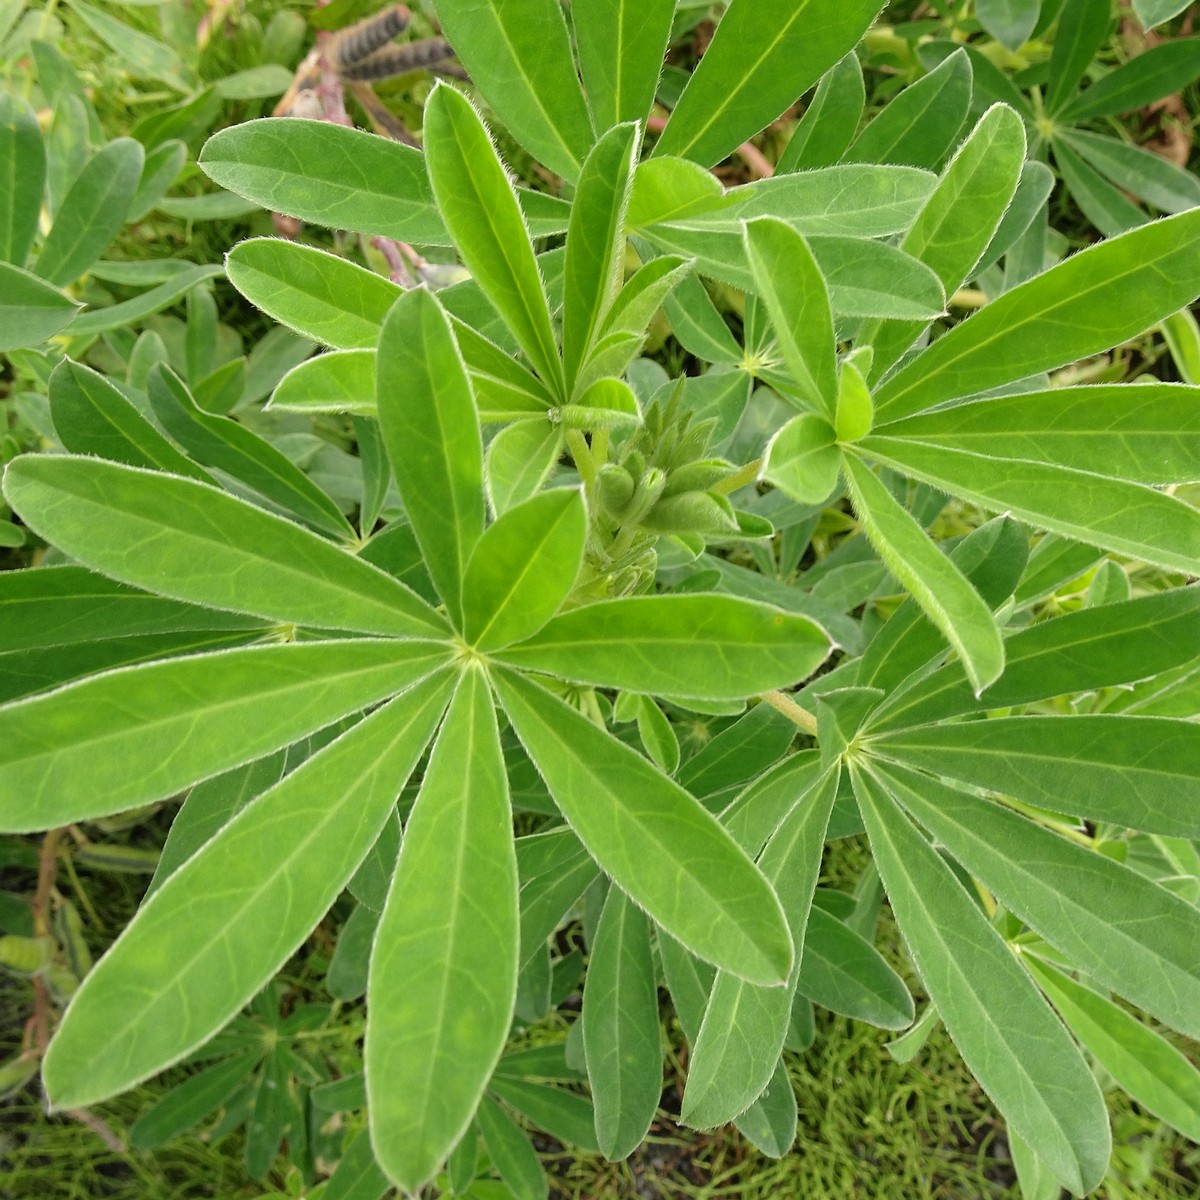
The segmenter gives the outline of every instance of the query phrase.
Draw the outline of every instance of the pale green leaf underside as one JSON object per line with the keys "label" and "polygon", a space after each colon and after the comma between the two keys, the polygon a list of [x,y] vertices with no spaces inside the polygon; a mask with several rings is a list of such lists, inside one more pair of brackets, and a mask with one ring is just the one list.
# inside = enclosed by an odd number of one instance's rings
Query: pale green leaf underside
{"label": "pale green leaf underside", "polygon": [[147,664],[103,673],[51,692],[0,708],[5,734],[0,752],[0,825],[11,831],[48,829],[162,799],[198,780],[255,759],[396,692],[439,667],[449,657],[445,646],[429,642],[386,642],[361,640],[250,647]]}
{"label": "pale green leaf underside", "polygon": [[4,479],[5,496],[30,527],[78,561],[113,578],[182,600],[288,623],[395,636],[442,637],[448,630],[442,619],[410,590],[377,569],[301,527],[203,483],[83,457],[26,455],[10,464]]}
{"label": "pale green leaf underside", "polygon": [[777,984],[785,980],[793,958],[790,935],[779,903],[764,877],[703,807],[633,750],[614,739],[540,687],[513,674],[496,672],[493,680],[510,720],[562,811],[594,857],[617,884],[664,929],[694,953],[756,983]]}
{"label": "pale green leaf underside", "polygon": [[434,748],[411,816],[371,956],[365,1061],[372,1141],[378,1162],[401,1188],[418,1189],[435,1171],[466,1130],[506,1040],[516,991],[518,948],[517,870],[506,776],[491,695],[480,671],[463,674]]}
{"label": "pale green leaf underside", "polygon": [[751,601],[726,596],[680,595],[626,598],[577,608],[555,618],[529,640],[500,652],[497,657],[514,665],[555,674],[575,681],[649,693],[710,698],[741,697],[803,680],[825,659],[831,645],[827,634],[811,620]]}

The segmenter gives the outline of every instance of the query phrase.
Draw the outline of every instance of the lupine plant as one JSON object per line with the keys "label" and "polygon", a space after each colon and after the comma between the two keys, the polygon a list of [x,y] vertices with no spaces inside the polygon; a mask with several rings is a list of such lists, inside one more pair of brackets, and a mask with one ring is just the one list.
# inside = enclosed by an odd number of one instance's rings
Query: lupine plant
{"label": "lupine plant", "polygon": [[[1011,248],[1038,206],[1017,206],[1028,145],[1021,115],[999,102],[964,129],[922,126],[922,105],[861,133],[803,121],[776,177],[726,189],[708,171],[821,79],[813,109],[837,86],[877,4],[733,0],[655,143],[645,129],[675,11],[673,0],[575,2],[569,27],[557,0],[439,0],[440,22],[498,126],[569,185],[569,201],[514,186],[479,110],[459,87],[439,83],[425,105],[422,151],[336,125],[293,119],[256,121],[213,136],[201,164],[223,187],[303,221],[455,252],[470,279],[409,290],[315,246],[255,238],[229,250],[228,279],[268,315],[329,348],[282,379],[272,409],[355,414],[365,474],[358,524],[267,441],[204,407],[169,366],[151,369],[146,413],[75,363],[59,366],[55,385],[81,412],[63,454],[25,454],[7,467],[3,492],[24,523],[61,554],[60,564],[0,577],[5,650],[37,656],[38,674],[0,710],[0,810],[7,830],[47,830],[187,795],[144,907],[80,986],[43,1064],[51,1104],[76,1109],[115,1094],[203,1048],[267,984],[347,887],[355,900],[368,1015],[362,1080],[348,1079],[330,1109],[367,1110],[370,1133],[348,1144],[343,1177],[468,1191],[479,1141],[515,1195],[546,1195],[539,1164],[506,1109],[619,1160],[645,1139],[663,1088],[657,985],[664,981],[692,1050],[681,1121],[701,1129],[732,1122],[768,1154],[788,1152],[797,1124],[783,1048],[804,1044],[814,1003],[897,1032],[910,1055],[939,1020],[1006,1120],[1024,1188],[1088,1193],[1103,1180],[1112,1147],[1095,1065],[1163,1120],[1200,1139],[1200,1072],[1135,1010],[1188,1037],[1200,1035],[1199,709],[1200,513],[1181,487],[1200,478],[1200,390],[1184,384],[1057,386],[1049,373],[1144,333],[1200,294],[1200,209],[1151,222],[1031,275],[952,328],[934,327],[952,296]],[[826,839],[862,834],[927,998],[922,1014],[846,898],[817,886]],[[582,911],[588,958],[580,1016],[564,1046],[504,1055],[515,1013],[538,1015],[579,978],[580,958],[557,934]],[[678,336],[713,369],[650,389],[640,350],[664,305]],[[835,562],[854,577],[839,593],[801,559],[822,512],[849,513],[859,533]],[[716,753],[682,759],[671,712],[731,714]],[[1099,580],[1090,606],[1039,619],[1045,597],[1092,569]],[[981,517],[966,537],[930,534],[948,496]],[[711,285],[745,295],[740,341],[712,305]],[[545,1085],[586,1075],[592,1100]]]}

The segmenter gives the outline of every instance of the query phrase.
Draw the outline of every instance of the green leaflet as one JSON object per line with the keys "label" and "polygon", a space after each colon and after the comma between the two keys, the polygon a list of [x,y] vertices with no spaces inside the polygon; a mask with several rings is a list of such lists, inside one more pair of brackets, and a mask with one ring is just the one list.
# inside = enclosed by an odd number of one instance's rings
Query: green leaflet
{"label": "green leaflet", "polygon": [[958,653],[977,694],[1000,676],[1004,661],[1004,646],[989,607],[952,562],[930,540],[913,517],[898,503],[866,465],[848,453],[843,456],[843,471],[854,500],[856,514],[884,562],[905,586]]}
{"label": "green leaflet", "polygon": [[624,227],[640,130],[637,124],[625,124],[611,130],[596,143],[583,165],[571,212],[564,269],[562,333],[566,394],[571,396],[580,368],[592,349],[598,331],[622,281],[622,271],[626,241]]}
{"label": "green leaflet", "polygon": [[372,1140],[378,1161],[390,1178],[402,1188],[416,1190],[431,1176],[467,1129],[506,1040],[516,992],[518,945],[517,874],[506,776],[491,696],[481,671],[463,673],[433,751],[411,816],[372,953],[368,999],[370,1017],[364,1050]]}
{"label": "green leaflet", "polygon": [[4,828],[16,831],[54,828],[75,821],[109,814],[166,797],[195,781],[259,757],[400,690],[440,666],[449,656],[437,643],[356,640],[235,649],[111,671],[1,708],[7,734],[0,755],[4,770],[0,799]]}
{"label": "green leaflet", "polygon": [[396,636],[441,637],[448,631],[439,616],[407,588],[375,568],[292,523],[199,482],[82,457],[26,455],[10,464],[5,476],[5,495],[29,526],[82,563],[135,586],[142,585],[175,598],[290,623]]}
{"label": "green leaflet", "polygon": [[163,428],[201,464],[226,472],[321,532],[351,542],[355,533],[336,503],[278,449],[232,419],[206,412],[198,406],[187,386],[167,365],[160,363],[151,368],[147,387],[151,405]]}
{"label": "green leaflet", "polygon": [[1197,657],[1200,640],[1200,586],[1158,592],[1125,602],[1085,609],[1022,629],[1007,640],[1005,673],[976,700],[958,663],[947,665],[913,685],[888,697],[870,719],[871,730],[926,724],[975,709],[1009,708],[1056,696],[1122,685],[1151,677]]}
{"label": "green leaflet", "polygon": [[23,268],[33,243],[44,191],[47,168],[45,147],[35,114],[25,101],[5,92],[0,98],[0,262]]}
{"label": "green leaflet", "polygon": [[438,0],[437,13],[446,35],[483,96],[510,131],[534,156],[568,181],[574,181],[593,138],[592,125],[576,71],[562,12],[555,0]]}
{"label": "green leaflet", "polygon": [[756,216],[771,216],[786,223],[805,236],[838,235],[856,237],[876,237],[905,231],[927,202],[937,181],[930,172],[901,165],[840,164],[817,170],[780,175],[746,184],[726,193],[725,204],[710,215],[701,214],[684,223],[723,225],[736,220],[748,220]]}
{"label": "green leaflet", "polygon": [[598,0],[572,8],[572,22],[587,101],[597,132],[601,134],[620,123],[644,120],[652,107],[675,12],[675,0]]}
{"label": "green leaflet", "polygon": [[875,428],[878,441],[902,440],[966,451],[993,458],[1055,464],[1074,470],[1154,485],[1190,481],[1200,470],[1200,389],[1181,384],[1151,383],[1139,388],[1105,385],[1052,389],[1014,396],[1002,396],[921,414]]}
{"label": "green leaflet", "polygon": [[243,240],[227,253],[225,267],[230,281],[251,303],[296,332],[337,349],[375,348],[383,319],[402,290],[383,277],[325,251],[273,238]]}
{"label": "green leaflet", "polygon": [[166,281],[127,301],[101,308],[90,310],[75,318],[69,325],[69,336],[84,338],[115,329],[135,325],[172,304],[197,284],[224,274],[221,265],[209,264],[179,271]]}
{"label": "green leaflet", "polygon": [[140,181],[144,155],[142,145],[131,138],[118,138],[108,144],[88,161],[64,198],[36,261],[36,273],[54,286],[63,286],[78,278],[98,259],[121,229]]}
{"label": "green leaflet", "polygon": [[1113,183],[1164,212],[1177,213],[1200,204],[1200,179],[1153,152],[1115,138],[1079,130],[1063,132],[1060,143],[1064,140],[1093,167]]}
{"label": "green leaflet", "polygon": [[448,244],[449,238],[436,206],[421,151],[386,138],[330,123],[294,118],[261,119],[218,131],[205,143],[197,164],[217,183],[270,209],[322,226],[425,244]]}
{"label": "green leaflet", "polygon": [[508,510],[483,534],[468,563],[463,584],[464,637],[480,650],[491,650],[524,639],[537,632],[558,609],[570,591],[582,562],[588,524],[581,490],[559,489],[544,492]]}
{"label": "green leaflet", "polygon": [[333,1173],[324,1185],[323,1200],[379,1200],[390,1189],[390,1182],[376,1163],[368,1132],[361,1129],[344,1148]]}
{"label": "green leaflet", "polygon": [[1061,120],[1075,123],[1091,117],[1119,114],[1141,108],[1164,96],[1178,92],[1194,79],[1200,70],[1198,54],[1200,39],[1194,38],[1175,38],[1145,50],[1068,100],[1059,114]]}
{"label": "green leaflet", "polygon": [[854,47],[878,11],[877,0],[851,0],[834,10],[819,7],[811,0],[732,0],[701,62],[691,76],[656,147],[656,153],[683,156],[708,167],[716,163],[780,115],[830,67]]}
{"label": "green leaflet", "polygon": [[[945,656],[943,639],[936,629],[923,615],[919,606],[911,598],[905,601],[880,632],[873,637],[864,654],[857,673],[857,683],[862,686],[874,686],[903,696],[904,692],[899,686],[928,664]],[[994,518],[976,529],[951,550],[951,558],[990,606],[997,609],[1011,594],[1022,576],[1029,555],[1027,530],[1009,517]],[[963,686],[969,696],[974,696],[963,675]]]}
{"label": "green leaflet", "polygon": [[895,420],[948,400],[983,392],[1110,348],[1190,303],[1197,294],[1200,277],[1200,209],[1148,224],[1077,253],[1058,265],[998,297],[941,338],[892,376],[875,394],[878,418]]}
{"label": "green leaflet", "polygon": [[961,48],[948,57],[927,75],[900,91],[868,124],[845,152],[844,162],[895,163],[935,169],[949,153],[966,118],[971,96],[972,78],[971,60]]}
{"label": "green leaflet", "polygon": [[[878,317],[927,321],[943,313],[945,296],[934,273],[908,254],[884,242],[843,235],[807,235],[809,247],[825,279],[834,313],[845,316]],[[654,226],[646,235],[656,246],[696,260],[696,272],[753,293],[756,283],[747,264],[740,221],[707,222],[698,220]],[[796,229],[803,223],[788,221]]]}
{"label": "green leaflet", "polygon": [[76,566],[63,565],[0,573],[0,652],[69,645],[148,634],[173,633],[192,630],[262,630],[262,623],[251,618],[189,605],[133,589]]}
{"label": "green leaflet", "polygon": [[885,1029],[900,1030],[911,1024],[914,1016],[913,1001],[902,979],[896,974],[870,942],[819,905],[814,905],[811,912],[804,955],[799,968],[798,992],[818,1005]]}
{"label": "green leaflet", "polygon": [[1025,1139],[1064,1185],[1080,1196],[1095,1187],[1106,1173],[1111,1147],[1106,1110],[1096,1082],[1070,1038],[996,932],[934,849],[921,837],[874,778],[852,765],[852,779],[875,859],[911,957],[930,996],[965,1061],[1016,1133]]}
{"label": "green leaflet", "polygon": [[520,937],[522,966],[539,950],[558,927],[567,912],[599,874],[598,867],[569,828],[558,828],[517,839],[516,848],[520,882]]}
{"label": "green leaflet", "polygon": [[610,887],[591,950],[582,1013],[584,1047],[595,1112],[596,1137],[601,1153],[610,1160],[624,1160],[644,1140],[655,1114],[663,1086],[661,1040],[655,970],[647,918],[619,887]]}
{"label": "green leaflet", "polygon": [[252,800],[280,780],[287,764],[289,751],[284,749],[207,779],[192,787],[172,822],[144,899],[158,889],[172,874]]}
{"label": "green leaflet", "polygon": [[814,95],[777,163],[776,174],[803,171],[830,166],[839,160],[856,133],[865,103],[865,89],[862,67],[856,53],[851,51],[835,64],[823,75]]}
{"label": "green leaflet", "polygon": [[475,1119],[483,1136],[492,1164],[516,1200],[545,1200],[548,1195],[548,1181],[537,1154],[526,1135],[494,1100],[484,1095]]}
{"label": "green leaflet", "polygon": [[[696,1128],[711,1128],[737,1118],[763,1093],[776,1069],[788,1026],[799,969],[795,966],[785,988],[762,988],[720,971],[711,990],[698,1036],[694,1040],[680,1119]],[[840,776],[840,767],[824,774],[813,786],[802,793],[765,848],[758,864],[780,898],[791,932],[798,965],[805,953],[805,936],[828,823]]]}
{"label": "green leaflet", "polygon": [[745,224],[745,253],[755,280],[756,293],[766,306],[784,361],[802,399],[828,417],[832,417],[837,396],[837,365],[832,313],[824,278],[804,238],[782,221],[763,217]]}
{"label": "green leaflet", "polygon": [[595,1138],[592,1104],[582,1096],[565,1090],[522,1079],[509,1078],[498,1074],[489,1082],[489,1088],[513,1107],[558,1139],[585,1152],[599,1153]]}
{"label": "green leaflet", "polygon": [[1068,977],[1037,957],[1026,955],[1023,962],[1081,1042],[1111,1076],[1134,1100],[1192,1140],[1200,1140],[1200,1071],[1173,1045],[1111,1001]]}
{"label": "green leaflet", "polygon": [[932,778],[898,766],[879,769],[892,795],[956,858],[1007,907],[1087,973],[1175,1029],[1194,1037],[1200,1028],[1200,970],[1194,949],[1200,942],[1200,911],[1143,875],[1099,853],[1088,850],[992,802],[962,793]]}
{"label": "green leaflet", "polygon": [[82,677],[117,668],[185,655],[251,645],[261,641],[265,631],[185,630],[175,632],[137,635],[85,641],[0,654],[0,702],[8,702],[49,689]]}
{"label": "green leaflet", "polygon": [[949,723],[888,733],[870,739],[875,754],[1054,811],[1110,822],[1138,831],[1190,838],[1200,837],[1200,812],[1179,802],[1181,796],[1194,795],[1200,775],[1200,725],[1177,719],[1089,714],[1059,717],[1007,717],[963,724]]}
{"label": "green leaflet", "polygon": [[431,577],[456,622],[463,613],[463,579],[469,558],[483,530],[484,514],[482,447],[472,388],[446,312],[434,294],[421,287],[402,294],[384,323],[377,363],[377,391],[380,426],[402,501]]}
{"label": "green leaflet", "polygon": [[988,33],[1013,51],[1017,51],[1032,34],[1039,20],[1041,6],[1039,0],[977,0],[976,9],[977,17]]}
{"label": "green leaflet", "polygon": [[71,324],[79,310],[77,303],[33,274],[7,263],[0,262],[0,353],[35,346],[54,336]]}
{"label": "green leaflet", "polygon": [[248,1077],[258,1062],[258,1053],[248,1052],[219,1062],[197,1073],[170,1091],[150,1109],[142,1114],[130,1129],[129,1144],[136,1150],[154,1150],[191,1129],[216,1111]]}
{"label": "green leaflet", "polygon": [[149,422],[113,383],[87,366],[64,359],[51,374],[48,387],[51,415],[63,446],[74,453],[94,455],[133,466],[158,469],[212,483],[211,477],[180,452]]}
{"label": "green leaflet", "polygon": [[372,349],[329,351],[302,362],[288,372],[273,391],[267,409],[283,411],[351,413],[372,416],[376,415],[375,386],[376,351]]}
{"label": "green leaflet", "polygon": [[714,699],[741,697],[803,680],[826,658],[830,644],[827,634],[808,618],[740,598],[714,595],[672,595],[611,600],[573,609],[553,619],[531,638],[496,655],[501,661],[585,683],[647,693]]}
{"label": "green leaflet", "polygon": [[1050,83],[1047,91],[1045,105],[1048,114],[1056,115],[1070,97],[1112,27],[1111,5],[1105,0],[1078,0],[1063,10],[1054,41],[1050,65]]}
{"label": "green leaflet", "polygon": [[515,421],[500,432],[489,443],[485,456],[485,484],[491,509],[499,516],[534,496],[544,483],[560,456],[563,439],[562,428],[546,420]]}
{"label": "green leaflet", "polygon": [[781,908],[766,880],[706,810],[635,751],[616,741],[585,718],[535,684],[507,672],[495,672],[494,682],[510,721],[564,814],[592,855],[617,884],[665,930],[698,955],[756,983],[775,984],[785,980],[793,958],[790,937]]}
{"label": "green leaflet", "polygon": [[[934,270],[948,297],[967,280],[987,249],[1014,196],[1025,156],[1026,140],[1023,122],[1012,108],[996,104],[987,111],[960,146],[899,246]],[[870,343],[874,352],[871,376],[876,379],[910,347],[924,328],[918,323],[884,323],[881,328],[858,339]]]}
{"label": "green leaflet", "polygon": [[[1009,511],[1044,528],[1145,561],[1190,574],[1195,573],[1200,563],[1200,511],[1183,501],[1143,485],[1062,466],[1021,459],[994,458],[980,450],[908,440],[887,440],[871,435],[858,444],[865,453],[903,473],[993,510]],[[1136,453],[1132,450],[1119,454],[1128,471]]]}
{"label": "green leaflet", "polygon": [[[557,396],[564,396],[562,367],[551,323],[545,288],[513,188],[483,122],[467,98],[450,86],[438,85],[426,105],[424,126],[427,166],[439,208],[464,261],[482,290],[499,312],[543,381]],[[491,10],[480,4],[481,13]]]}
{"label": "green leaflet", "polygon": [[1105,179],[1094,169],[1064,139],[1056,139],[1054,153],[1058,171],[1084,215],[1107,237],[1112,238],[1141,225],[1148,219],[1146,212]]}
{"label": "green leaflet", "polygon": [[113,1095],[179,1059],[209,1038],[261,988],[319,921],[373,841],[426,744],[445,703],[448,682],[443,675],[425,683],[357,725],[254,802],[172,876],[143,908],[80,987],[51,1045],[43,1070],[47,1090],[55,1107],[81,1107]]}

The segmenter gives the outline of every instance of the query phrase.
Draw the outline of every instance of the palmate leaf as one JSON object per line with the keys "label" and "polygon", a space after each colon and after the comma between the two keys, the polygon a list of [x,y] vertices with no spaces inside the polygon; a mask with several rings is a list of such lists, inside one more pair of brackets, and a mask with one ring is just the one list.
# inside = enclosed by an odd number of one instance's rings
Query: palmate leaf
{"label": "palmate leaf", "polygon": [[516,991],[518,947],[517,873],[506,775],[491,696],[481,671],[463,673],[434,748],[411,816],[372,953],[368,997],[370,1016],[364,1052],[372,1139],[378,1161],[397,1185],[415,1191],[431,1176],[468,1127],[507,1037]]}
{"label": "palmate leaf", "polygon": [[1200,290],[1200,213],[1198,209],[1151,223],[1079,252],[1058,265],[996,298],[900,369],[875,392],[876,408],[880,420],[896,420],[948,400],[977,394],[1108,349],[1190,303]]}
{"label": "palmate leaf", "polygon": [[321,918],[372,843],[425,746],[445,704],[450,682],[444,674],[425,682],[358,724],[250,805],[159,889],[81,985],[52,1043],[44,1065],[44,1080],[53,1105],[80,1108],[120,1091],[181,1058],[212,1035],[259,990]]}
{"label": "palmate leaf", "polygon": [[1007,907],[1087,973],[1175,1029],[1195,1037],[1200,1028],[1200,969],[1194,948],[1200,943],[1200,910],[1138,872],[1096,852],[1088,850],[991,801],[972,796],[902,766],[877,767],[892,796]]}
{"label": "palmate leaf", "polygon": [[613,880],[666,931],[698,955],[754,982],[777,985],[786,979],[793,957],[790,937],[779,902],[763,876],[704,808],[639,754],[613,738],[539,686],[512,673],[495,671],[492,678],[509,719],[565,816],[587,848]]}
{"label": "palmate leaf", "polygon": [[798,682],[818,667],[830,649],[829,637],[814,621],[769,606],[733,597],[710,595],[678,595],[617,599],[573,609],[551,620],[534,636],[495,655],[500,661],[580,682],[641,692],[712,699],[739,697]]}
{"label": "palmate leaf", "polygon": [[1080,1196],[1099,1184],[1107,1168],[1111,1145],[1104,1102],[1095,1081],[1071,1039],[997,933],[935,850],[922,838],[873,775],[852,764],[852,779],[877,865],[905,941],[925,987],[968,1066],[1018,1135],[1025,1139],[1064,1186]]}
{"label": "palmate leaf", "polygon": [[396,636],[439,637],[449,632],[442,618],[404,585],[303,528],[203,483],[83,457],[25,455],[9,464],[4,480],[5,497],[28,525],[78,561],[116,579],[179,599],[283,622]]}
{"label": "palmate leaf", "polygon": [[46,829],[117,812],[169,796],[189,784],[268,753],[398,691],[446,663],[447,647],[431,642],[379,642],[365,639],[245,648],[151,663],[103,673],[57,690],[0,708],[7,733],[0,751],[2,827],[12,831]]}
{"label": "palmate leaf", "polygon": [[376,391],[381,430],[401,498],[430,576],[455,620],[461,621],[463,606],[463,579],[471,553],[483,532],[484,511],[482,443],[471,384],[446,312],[434,294],[421,287],[402,294],[384,323],[377,363]]}

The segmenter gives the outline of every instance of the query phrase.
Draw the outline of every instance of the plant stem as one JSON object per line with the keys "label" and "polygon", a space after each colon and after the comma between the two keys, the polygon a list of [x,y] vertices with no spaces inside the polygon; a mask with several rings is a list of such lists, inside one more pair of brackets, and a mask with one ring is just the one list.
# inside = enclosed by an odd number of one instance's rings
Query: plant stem
{"label": "plant stem", "polygon": [[596,472],[594,460],[583,433],[576,429],[569,429],[566,434],[566,441],[573,460],[583,482],[589,490],[594,486]]}
{"label": "plant stem", "polygon": [[709,490],[721,494],[730,494],[755,481],[762,467],[763,459],[759,458],[743,466],[733,474],[713,485]]}
{"label": "plant stem", "polygon": [[809,713],[783,692],[776,690],[762,692],[759,698],[784,715],[805,732],[815,738],[818,732],[816,718]]}

